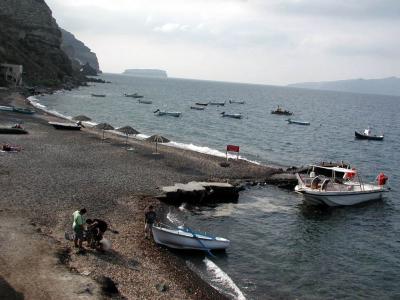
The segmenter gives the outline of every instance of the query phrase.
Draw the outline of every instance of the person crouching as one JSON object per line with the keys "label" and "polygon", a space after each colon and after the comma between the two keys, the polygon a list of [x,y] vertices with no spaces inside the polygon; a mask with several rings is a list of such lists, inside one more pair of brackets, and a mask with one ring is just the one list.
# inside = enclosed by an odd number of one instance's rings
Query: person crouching
{"label": "person crouching", "polygon": [[108,225],[105,221],[98,219],[88,219],[87,221],[86,219],[87,229],[87,242],[90,247],[95,249],[99,249],[102,250],[102,246],[100,242],[103,238],[104,234],[107,230],[108,229]]}

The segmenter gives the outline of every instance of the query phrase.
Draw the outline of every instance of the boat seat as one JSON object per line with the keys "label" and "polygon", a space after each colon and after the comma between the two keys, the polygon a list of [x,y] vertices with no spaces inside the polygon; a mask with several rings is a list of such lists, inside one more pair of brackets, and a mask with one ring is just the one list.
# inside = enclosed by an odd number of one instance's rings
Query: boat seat
{"label": "boat seat", "polygon": [[327,188],[327,186],[330,181],[330,179],[325,179],[322,184],[320,188],[321,192],[322,190],[326,190]]}

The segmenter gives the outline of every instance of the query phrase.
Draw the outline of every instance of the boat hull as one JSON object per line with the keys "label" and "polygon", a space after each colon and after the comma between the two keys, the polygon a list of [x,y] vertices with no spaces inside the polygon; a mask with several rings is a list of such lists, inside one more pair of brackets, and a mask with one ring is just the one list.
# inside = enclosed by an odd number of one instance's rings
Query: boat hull
{"label": "boat hull", "polygon": [[289,124],[301,125],[305,126],[309,126],[311,124],[308,122],[298,121],[292,120],[288,119],[290,120],[287,120]]}
{"label": "boat hull", "polygon": [[29,133],[25,130],[20,128],[0,128],[0,134],[26,134]]}
{"label": "boat hull", "polygon": [[181,115],[181,113],[179,112],[163,112],[161,111],[156,114],[159,116],[165,116],[180,117]]}
{"label": "boat hull", "polygon": [[139,100],[138,102],[141,104],[152,104],[152,101],[146,100]]}
{"label": "boat hull", "polygon": [[302,189],[297,186],[295,189],[297,192],[302,194],[306,203],[313,205],[323,205],[331,207],[344,206],[350,206],[372,201],[381,200],[384,194],[388,190],[382,189],[371,191],[349,192],[326,192],[315,190],[317,191]]}
{"label": "boat hull", "polygon": [[379,136],[373,135],[374,136],[366,135],[362,134],[356,131],[355,132],[355,138],[359,139],[368,140],[381,140],[379,141],[383,140],[384,136],[383,135]]}
{"label": "boat hull", "polygon": [[195,103],[196,105],[203,106],[208,106],[209,103],[197,103],[199,102]]}
{"label": "boat hull", "polygon": [[222,118],[223,117],[238,119],[242,119],[242,115],[238,114],[222,114]]}
{"label": "boat hull", "polygon": [[181,230],[174,230],[156,226],[153,226],[152,229],[154,239],[157,244],[161,244],[171,248],[177,249],[198,250],[224,250],[229,246],[230,242],[229,240],[222,238],[210,238],[205,236],[199,235],[195,237],[191,233]]}
{"label": "boat hull", "polygon": [[204,110],[205,108],[206,107],[201,107],[191,106],[190,109],[197,110]]}
{"label": "boat hull", "polygon": [[63,123],[49,122],[49,124],[53,126],[55,129],[62,130],[80,130],[81,128],[81,126],[75,124]]}
{"label": "boat hull", "polygon": [[271,114],[282,115],[291,115],[294,113],[287,111],[271,111]]}

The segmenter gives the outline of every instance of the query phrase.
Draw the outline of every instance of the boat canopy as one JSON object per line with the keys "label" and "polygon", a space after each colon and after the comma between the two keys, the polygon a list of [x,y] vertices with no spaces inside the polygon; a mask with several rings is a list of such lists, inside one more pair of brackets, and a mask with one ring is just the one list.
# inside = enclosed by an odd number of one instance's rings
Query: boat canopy
{"label": "boat canopy", "polygon": [[356,171],[353,169],[351,169],[339,167],[328,167],[316,165],[310,165],[310,168],[330,170],[335,172],[348,173],[353,173]]}

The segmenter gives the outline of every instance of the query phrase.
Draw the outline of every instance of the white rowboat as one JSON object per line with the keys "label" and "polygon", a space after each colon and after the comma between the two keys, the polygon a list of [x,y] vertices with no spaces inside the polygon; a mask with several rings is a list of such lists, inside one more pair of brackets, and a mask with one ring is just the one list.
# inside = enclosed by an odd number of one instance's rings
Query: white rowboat
{"label": "white rowboat", "polygon": [[165,226],[157,225],[153,225],[152,230],[154,239],[157,244],[161,244],[171,248],[177,249],[198,250],[202,250],[206,251],[213,250],[223,250],[227,248],[230,244],[230,240],[220,237],[216,237],[203,233],[194,232],[189,228],[183,227],[173,228],[169,228]]}

